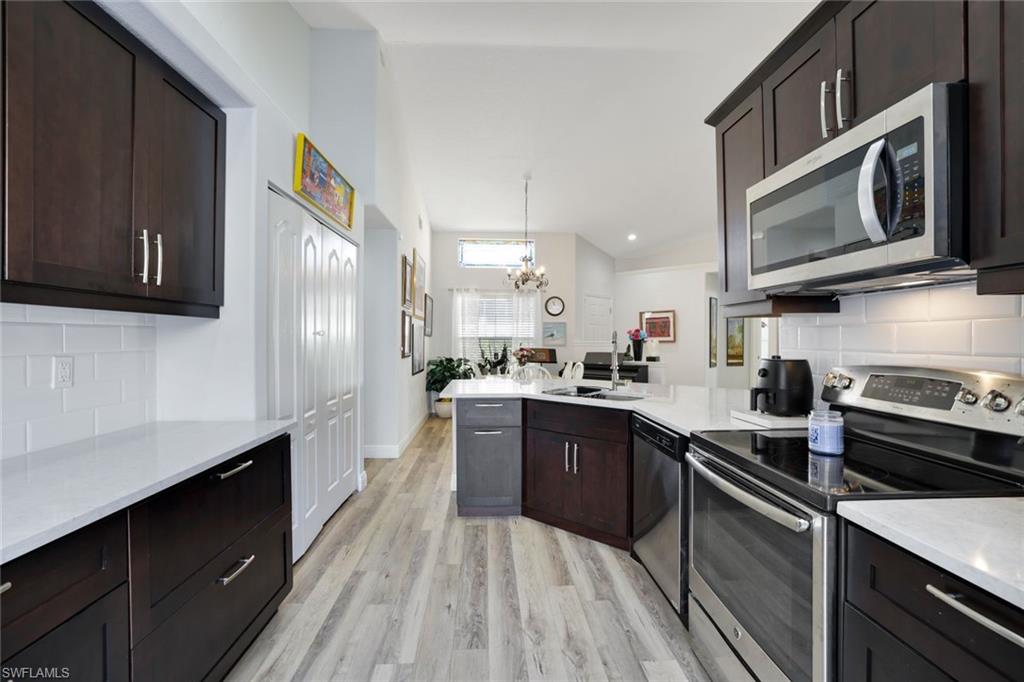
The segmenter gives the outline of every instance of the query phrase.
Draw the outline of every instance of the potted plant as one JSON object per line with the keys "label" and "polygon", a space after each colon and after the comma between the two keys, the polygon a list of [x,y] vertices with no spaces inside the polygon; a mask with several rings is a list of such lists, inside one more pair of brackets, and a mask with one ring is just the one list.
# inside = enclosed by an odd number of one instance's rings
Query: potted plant
{"label": "potted plant", "polygon": [[[442,357],[429,360],[426,379],[426,391],[440,393],[451,381],[459,379],[469,379],[473,377],[472,363],[465,358]],[[451,398],[438,398],[434,403],[434,410],[436,415],[443,418],[451,418],[452,410]]]}

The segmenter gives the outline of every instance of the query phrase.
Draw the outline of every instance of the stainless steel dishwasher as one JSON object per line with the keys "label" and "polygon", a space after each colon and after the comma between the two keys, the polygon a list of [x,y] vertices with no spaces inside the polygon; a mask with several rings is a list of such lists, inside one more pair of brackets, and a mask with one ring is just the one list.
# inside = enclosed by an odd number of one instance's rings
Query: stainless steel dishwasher
{"label": "stainless steel dishwasher", "polygon": [[685,437],[668,430],[640,416],[634,415],[632,419],[633,451],[633,555],[642,563],[681,617],[686,621],[686,568],[688,563],[682,553],[687,549],[685,534],[687,525],[681,522],[683,496],[687,488],[685,480],[687,469],[683,460],[688,443]]}

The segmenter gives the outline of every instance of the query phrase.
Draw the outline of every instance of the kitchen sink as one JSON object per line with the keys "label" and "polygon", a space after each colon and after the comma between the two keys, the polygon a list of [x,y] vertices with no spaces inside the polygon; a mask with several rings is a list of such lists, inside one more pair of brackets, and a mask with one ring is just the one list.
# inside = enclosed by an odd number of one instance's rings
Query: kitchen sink
{"label": "kitchen sink", "polygon": [[605,388],[592,386],[571,386],[569,387],[545,390],[543,393],[552,395],[556,395],[580,397],[617,401],[624,401],[641,400],[643,396],[625,393],[615,392]]}

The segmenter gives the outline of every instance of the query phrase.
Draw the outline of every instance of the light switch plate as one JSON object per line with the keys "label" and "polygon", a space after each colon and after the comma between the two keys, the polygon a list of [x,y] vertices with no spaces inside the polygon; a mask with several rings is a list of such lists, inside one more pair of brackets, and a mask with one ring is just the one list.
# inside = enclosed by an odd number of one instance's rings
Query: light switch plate
{"label": "light switch plate", "polygon": [[55,356],[53,360],[53,388],[68,388],[74,386],[74,358],[65,356]]}

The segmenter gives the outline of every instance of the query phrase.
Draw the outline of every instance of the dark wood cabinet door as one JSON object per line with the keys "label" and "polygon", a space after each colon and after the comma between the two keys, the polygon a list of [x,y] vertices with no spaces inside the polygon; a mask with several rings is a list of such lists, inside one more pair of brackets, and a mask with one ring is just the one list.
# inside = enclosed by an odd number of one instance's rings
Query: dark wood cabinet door
{"label": "dark wood cabinet door", "polygon": [[156,298],[182,302],[219,305],[223,303],[223,248],[225,117],[208,99],[161,62],[151,60],[142,66],[139,88],[145,95],[137,115],[141,153],[139,225],[147,229],[152,257],[149,296]]}
{"label": "dark wood cabinet door", "polygon": [[558,518],[572,520],[578,516],[578,482],[571,473],[571,436],[532,428],[527,430],[526,454],[524,471],[525,481],[525,493],[524,506]]}
{"label": "dark wood cabinet door", "polygon": [[[808,153],[835,136],[833,83],[835,76],[836,39],[834,24],[828,23],[820,30],[762,84],[764,113],[764,173],[769,174]],[[827,88],[824,101],[825,125],[822,125],[822,84]]]}
{"label": "dark wood cabinet door", "polygon": [[11,281],[111,294],[146,295],[146,286],[133,274],[142,268],[141,242],[133,230],[133,175],[134,159],[133,112],[135,105],[137,56],[129,43],[120,39],[121,29],[92,4],[73,5],[62,2],[20,2],[4,4],[4,45],[6,84],[6,242],[3,277]]}
{"label": "dark wood cabinet door", "polygon": [[72,617],[12,657],[3,661],[4,668],[33,670],[55,670],[62,679],[90,682],[97,681],[111,682],[128,681],[130,677],[128,590],[127,583],[122,585]]}
{"label": "dark wood cabinet door", "polygon": [[579,500],[578,521],[595,530],[623,538],[627,537],[628,525],[628,445],[586,438],[576,438],[571,445],[572,469],[578,480],[579,490]]}
{"label": "dark wood cabinet door", "polygon": [[842,670],[842,682],[868,682],[880,680],[899,680],[903,682],[951,682],[952,678],[943,673],[922,656],[851,606],[846,603],[843,618]]}
{"label": "dark wood cabinet door", "polygon": [[716,127],[716,138],[719,235],[719,300],[724,305],[764,300],[766,296],[761,292],[748,290],[746,190],[764,177],[762,100],[759,88]]}
{"label": "dark wood cabinet door", "polygon": [[[1024,266],[1024,192],[1020,191],[1024,184],[1024,40],[1024,2],[971,2],[968,6],[969,122],[970,229],[973,268],[1004,268],[1008,266]],[[997,270],[979,273],[979,293],[1024,293],[1024,270],[1001,272]]]}
{"label": "dark wood cabinet door", "polygon": [[964,3],[951,1],[876,1],[870,2],[852,1],[836,15],[837,65],[848,80],[842,84],[842,113],[854,126],[932,82],[955,82],[964,79]]}

